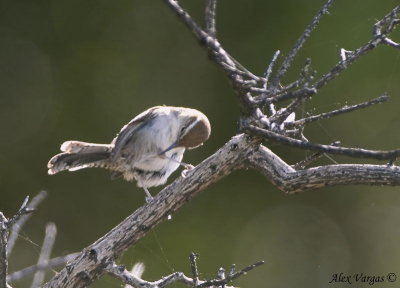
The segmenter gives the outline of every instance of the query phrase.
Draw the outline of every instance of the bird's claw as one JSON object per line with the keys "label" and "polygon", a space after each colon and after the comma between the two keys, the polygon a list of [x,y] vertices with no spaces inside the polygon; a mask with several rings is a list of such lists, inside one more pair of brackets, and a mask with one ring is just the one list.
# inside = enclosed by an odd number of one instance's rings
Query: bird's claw
{"label": "bird's claw", "polygon": [[191,170],[195,168],[196,167],[190,164],[186,164],[185,166],[185,170]]}
{"label": "bird's claw", "polygon": [[181,176],[184,178],[186,178],[188,172],[196,167],[194,167],[194,166],[190,164],[186,164],[184,167],[186,168],[181,172]]}

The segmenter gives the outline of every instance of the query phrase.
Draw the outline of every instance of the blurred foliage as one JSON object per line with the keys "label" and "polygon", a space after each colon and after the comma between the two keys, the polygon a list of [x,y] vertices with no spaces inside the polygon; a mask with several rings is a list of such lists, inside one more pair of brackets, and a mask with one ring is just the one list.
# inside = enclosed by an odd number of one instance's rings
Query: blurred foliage
{"label": "blurred foliage", "polygon": [[[185,161],[195,165],[215,151],[237,132],[238,108],[235,96],[223,72],[214,65],[187,30],[161,1],[0,0],[0,150],[0,210],[10,215],[16,211],[24,197],[45,189],[50,195],[24,229],[10,260],[11,271],[36,263],[46,222],[53,221],[58,225],[58,236],[53,257],[82,249],[104,234],[143,203],[145,194],[131,182],[111,181],[107,171],[93,169],[53,176],[47,176],[46,163],[64,140],[109,142],[124,124],[140,112],[152,106],[164,104],[197,108],[207,114],[213,126],[212,137],[203,147],[186,153]],[[201,254],[199,264],[203,277],[211,278],[219,266],[234,263],[241,267],[261,259],[267,263],[238,281],[241,287],[322,287],[327,285],[334,273],[383,275],[389,272],[400,273],[399,234],[396,229],[400,220],[400,196],[398,187],[335,187],[289,196],[285,195],[254,171],[239,171],[215,184],[178,211],[171,220],[160,225],[123,256],[121,262],[129,266],[143,260],[147,267],[144,277],[151,280],[174,271],[189,272],[188,255],[192,250]],[[344,145],[381,149],[398,148],[400,141],[398,130],[400,121],[399,104],[400,53],[391,48],[382,47],[363,58],[331,83],[303,107],[304,111],[321,112],[374,98],[387,91],[392,97],[391,102],[312,125],[306,130],[309,139],[323,143],[341,140]],[[322,4],[322,0],[297,1],[221,0],[218,4],[217,24],[220,41],[233,56],[255,73],[261,74],[276,49],[286,53]],[[338,0],[302,50],[286,80],[294,80],[306,57],[312,57],[314,67],[320,76],[339,60],[339,48],[355,49],[369,39],[373,24],[399,3],[395,0]],[[291,164],[307,155],[304,151],[267,143],[270,148]],[[181,0],[182,4],[201,22],[204,0]],[[106,275],[92,287],[121,287],[121,283]],[[353,159],[331,157],[337,161],[348,162]],[[25,287],[26,282],[18,282],[13,287]],[[393,38],[400,40],[400,32],[396,31]],[[320,163],[333,163],[328,158]]]}

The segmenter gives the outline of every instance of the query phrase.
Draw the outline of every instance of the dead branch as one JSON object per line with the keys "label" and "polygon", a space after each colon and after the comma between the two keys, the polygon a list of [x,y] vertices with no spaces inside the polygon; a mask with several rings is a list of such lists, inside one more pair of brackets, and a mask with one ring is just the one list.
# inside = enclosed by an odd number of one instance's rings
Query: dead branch
{"label": "dead branch", "polygon": [[347,105],[339,109],[328,112],[322,113],[317,115],[309,116],[309,117],[294,121],[288,124],[287,128],[297,127],[301,126],[305,126],[305,125],[313,122],[331,118],[342,114],[352,112],[361,109],[366,108],[373,105],[388,101],[389,100],[389,96],[385,95],[383,95],[376,98],[366,102],[360,103],[355,105],[347,106]]}
{"label": "dead branch", "polygon": [[7,246],[8,228],[8,220],[0,211],[0,288],[8,288],[10,287],[7,282],[8,266],[8,262],[6,250]]}
{"label": "dead branch", "polygon": [[[187,276],[182,272],[176,272],[162,278],[162,279],[152,282],[141,279],[141,277],[127,271],[124,266],[117,265],[113,262],[110,263],[103,269],[108,273],[116,278],[120,279],[124,283],[134,287],[155,288],[160,288],[180,282],[189,287],[224,287],[229,288],[233,286],[225,286],[230,282],[264,263],[264,261],[259,261],[236,272],[232,268],[229,274],[225,277],[225,269],[220,268],[216,279],[208,280],[200,280],[197,278],[198,272],[196,278],[191,278]],[[191,257],[196,254],[192,253],[190,259],[191,271],[197,270],[197,257]],[[232,267],[236,267],[233,264]]]}
{"label": "dead branch", "polygon": [[[8,240],[7,253],[9,257],[14,247],[14,246],[19,234],[20,229],[21,229],[29,218],[31,214],[32,213],[28,213],[28,214],[21,216],[18,221],[15,222],[11,229],[11,232],[9,237]],[[34,197],[32,199],[29,204],[29,208],[33,210],[37,208],[40,203],[47,197],[47,192],[45,191],[41,191]]]}
{"label": "dead branch", "polygon": [[78,253],[73,253],[66,255],[53,258],[47,261],[47,263],[38,264],[30,266],[18,271],[14,272],[13,272],[7,276],[7,281],[12,283],[13,282],[20,280],[33,274],[37,272],[38,271],[43,271],[57,267],[59,267],[66,264],[80,254]]}
{"label": "dead branch", "polygon": [[293,193],[306,191],[323,187],[341,185],[355,185],[359,184],[370,185],[383,185],[400,186],[400,167],[396,166],[360,164],[348,164],[328,165],[310,168],[302,170],[296,170],[287,164],[269,149],[261,145],[258,150],[248,156],[249,166],[260,172],[275,185],[279,189],[288,193]]}
{"label": "dead branch", "polygon": [[[38,261],[38,266],[44,266],[48,264],[51,253],[55,240],[57,232],[56,224],[52,223],[48,223],[46,227],[45,235],[42,246]],[[31,288],[41,287],[43,283],[45,275],[43,270],[38,270],[35,274],[32,283]]]}
{"label": "dead branch", "polygon": [[29,195],[24,199],[23,203],[15,215],[14,215],[9,219],[6,218],[2,212],[0,212],[0,288],[10,288],[11,286],[7,283],[8,267],[8,255],[7,253],[8,237],[11,227],[17,222],[25,215],[30,213],[34,210],[28,206],[29,199]]}
{"label": "dead branch", "polygon": [[334,0],[328,0],[321,8],[311,22],[297,41],[294,46],[288,54],[284,60],[281,66],[278,70],[274,79],[272,82],[272,89],[276,89],[283,77],[287,72],[291,65],[294,59],[304,44],[311,34],[316,28],[320,21],[323,15],[328,14],[328,10],[334,2]]}
{"label": "dead branch", "polygon": [[375,49],[382,44],[390,44],[387,42],[393,42],[393,45],[388,45],[394,48],[399,48],[399,44],[394,42],[388,38],[393,31],[399,23],[397,18],[400,13],[400,6],[397,6],[391,11],[381,20],[376,23],[373,28],[373,35],[372,39],[354,51],[347,51],[345,59],[343,59],[338,63],[327,73],[322,76],[314,85],[318,89],[322,88],[325,85],[331,80],[340,74],[341,71],[347,68],[362,56],[367,53]]}
{"label": "dead branch", "polygon": [[246,129],[249,133],[263,137],[284,144],[309,150],[319,151],[321,152],[340,155],[344,155],[356,158],[367,158],[381,160],[387,160],[396,159],[400,154],[400,149],[388,151],[370,150],[359,148],[337,147],[337,146],[314,143],[308,141],[300,140],[296,139],[276,133],[266,129],[259,128],[250,124]]}

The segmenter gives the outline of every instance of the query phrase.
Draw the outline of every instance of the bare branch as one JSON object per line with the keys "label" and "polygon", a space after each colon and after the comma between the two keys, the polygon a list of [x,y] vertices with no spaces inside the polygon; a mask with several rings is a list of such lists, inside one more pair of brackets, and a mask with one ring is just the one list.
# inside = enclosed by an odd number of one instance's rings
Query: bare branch
{"label": "bare branch", "polygon": [[264,87],[262,88],[266,89],[268,88],[267,85],[269,81],[269,79],[273,71],[273,68],[276,63],[277,60],[279,56],[280,52],[278,49],[274,54],[263,76],[265,79]]}
{"label": "bare branch", "polygon": [[[322,76],[314,85],[315,89],[319,89],[325,85],[331,80],[337,76],[343,70],[347,68],[357,60],[363,55],[377,48],[380,44],[384,43],[388,44],[387,37],[393,30],[398,23],[397,18],[400,13],[400,6],[397,6],[390,12],[381,20],[377,22],[374,26],[373,33],[373,38],[365,44],[359,48],[352,52],[350,51],[346,51],[346,56],[344,60],[343,59],[338,63],[327,73]],[[386,28],[382,28],[385,26]]]}
{"label": "bare branch", "polygon": [[[175,283],[179,282],[192,287],[224,287],[228,288],[231,286],[225,286],[229,283],[235,279],[245,274],[251,270],[263,264],[265,261],[260,261],[256,263],[248,266],[241,270],[237,272],[230,273],[226,278],[225,275],[225,270],[222,268],[219,269],[218,274],[218,278],[216,279],[204,281],[200,280],[195,280],[186,276],[183,272],[176,272],[162,278],[162,279],[152,282],[144,280],[137,276],[127,271],[124,266],[119,266],[114,263],[110,263],[104,268],[106,272],[115,277],[119,279],[126,284],[131,285],[135,287],[154,288],[162,288]],[[196,258],[191,257],[190,260],[196,262]],[[192,255],[196,255],[193,252]],[[197,264],[194,265],[197,267]]]}
{"label": "bare branch", "polygon": [[389,38],[384,38],[384,43],[394,48],[400,49],[400,44],[396,42],[395,42]]}
{"label": "bare branch", "polygon": [[[173,0],[164,0],[166,3],[192,32],[197,39],[203,46],[206,45],[207,50],[212,54],[216,56],[215,59],[218,64],[223,63],[234,68],[236,67],[235,63],[222,47],[218,41],[213,37],[206,32],[201,29],[201,28],[183,8],[179,5],[177,1]],[[225,69],[224,64],[220,66]]]}
{"label": "bare branch", "polygon": [[389,98],[389,96],[385,94],[378,97],[369,101],[349,106],[345,106],[339,109],[324,113],[323,113],[298,120],[288,124],[288,128],[292,127],[296,127],[303,126],[312,122],[318,121],[323,119],[327,119],[335,116],[350,112],[371,106],[377,104],[387,101]]}
{"label": "bare branch", "polygon": [[259,149],[249,156],[248,160],[250,166],[261,173],[281,190],[287,193],[296,193],[328,186],[365,184],[370,185],[391,185],[396,186],[400,185],[400,167],[396,166],[360,164],[351,164],[329,165],[311,168],[297,171],[287,164],[269,149],[261,145]]}
{"label": "bare branch", "polygon": [[216,10],[217,0],[207,0],[207,4],[205,12],[205,19],[206,27],[206,31],[208,34],[209,35],[214,38],[216,37]]}
{"label": "bare branch", "polygon": [[199,274],[197,264],[197,259],[199,255],[195,253],[192,252],[190,255],[189,260],[190,258],[190,263],[192,274],[193,283],[193,287],[195,288],[198,286],[199,280]]}
{"label": "bare branch", "polygon": [[208,287],[221,286],[228,283],[237,278],[245,274],[255,268],[264,264],[264,261],[260,261],[246,267],[239,271],[229,275],[223,279],[215,280],[210,280],[200,284],[198,287]]}
{"label": "bare branch", "polygon": [[306,87],[299,90],[291,91],[288,92],[283,94],[279,94],[273,97],[265,98],[266,99],[259,98],[255,99],[255,103],[256,103],[261,106],[264,105],[268,104],[281,102],[287,100],[297,98],[306,98],[311,96],[317,93],[317,90],[314,88],[310,88]]}
{"label": "bare branch", "polygon": [[27,204],[29,200],[29,196],[26,196],[23,203],[15,215],[13,215],[12,219],[11,217],[7,223],[7,225],[11,226],[12,225],[16,223],[21,217],[34,211],[33,209],[28,207]]}
{"label": "bare branch", "polygon": [[47,263],[34,265],[12,273],[7,276],[7,281],[9,282],[13,282],[24,278],[33,274],[38,271],[42,271],[53,268],[61,266],[66,264],[80,254],[78,253],[72,253],[67,255],[53,258],[47,261]]}
{"label": "bare branch", "polygon": [[[38,261],[38,266],[42,266],[46,265],[49,261],[50,255],[56,238],[57,230],[56,225],[53,223],[48,223],[46,227],[44,240],[42,246],[40,254]],[[38,270],[35,274],[32,283],[31,288],[41,287],[43,283],[45,275],[44,271],[42,270]]]}
{"label": "bare branch", "polygon": [[[141,262],[137,262],[132,268],[130,273],[134,276],[138,278],[142,278],[143,272],[144,274],[145,267],[144,263]],[[133,288],[133,286],[127,284],[123,287],[126,288]]]}
{"label": "bare branch", "polygon": [[400,150],[381,151],[375,150],[368,150],[360,148],[356,148],[338,147],[330,145],[319,144],[300,140],[281,135],[277,133],[257,127],[253,125],[250,125],[244,129],[248,131],[252,134],[264,137],[287,145],[302,148],[302,149],[318,151],[326,153],[344,155],[351,157],[363,158],[367,158],[381,160],[388,160],[397,158],[400,154]]}
{"label": "bare branch", "polygon": [[[291,166],[296,170],[303,169],[308,166],[313,162],[325,155],[326,155],[326,153],[320,152],[316,152],[307,157],[303,160]],[[340,141],[336,141],[330,144],[332,146],[339,146],[341,145]]]}
{"label": "bare branch", "polygon": [[151,287],[149,283],[149,282],[146,281],[127,271],[124,266],[117,265],[113,263],[111,263],[104,268],[106,272],[115,277],[121,280],[122,282],[134,287]]}
{"label": "bare branch", "polygon": [[8,266],[7,254],[6,250],[7,246],[8,230],[8,221],[6,217],[4,216],[2,212],[0,212],[0,288],[8,288],[10,287],[7,282]]}
{"label": "bare branch", "polygon": [[[249,115],[253,107],[251,96],[247,92],[251,86],[254,86],[258,81],[262,81],[262,79],[256,76],[225,51],[217,39],[201,29],[200,27],[184,9],[174,0],[164,0],[167,4],[182,21],[192,32],[202,46],[207,50],[210,55],[213,55],[212,59],[226,72],[235,90],[240,97],[242,112]],[[245,75],[251,79],[250,82],[242,77]]]}
{"label": "bare branch", "polygon": [[8,219],[4,216],[2,212],[0,212],[0,288],[8,288],[10,287],[7,282],[8,268],[8,242],[9,230],[18,222],[22,221],[21,219],[26,216],[34,210],[28,205],[29,199],[28,195],[24,200],[21,206],[15,215]]}
{"label": "bare branch", "polygon": [[278,70],[276,75],[272,82],[272,86],[275,90],[277,88],[281,80],[288,70],[299,51],[311,34],[315,29],[319,23],[323,15],[327,14],[330,7],[333,4],[334,0],[327,0],[326,2],[318,12],[311,22],[297,41],[291,50],[285,58],[282,64]]}
{"label": "bare branch", "polygon": [[[10,255],[12,251],[17,239],[18,239],[20,229],[23,227],[26,222],[30,217],[30,213],[24,215],[20,215],[19,219],[13,221],[15,222],[12,226],[10,235],[8,240],[7,253],[9,255]],[[25,205],[22,205],[20,209],[25,207],[32,210],[37,208],[40,203],[47,197],[47,192],[45,191],[41,191],[34,197],[32,199],[29,204],[25,203]]]}

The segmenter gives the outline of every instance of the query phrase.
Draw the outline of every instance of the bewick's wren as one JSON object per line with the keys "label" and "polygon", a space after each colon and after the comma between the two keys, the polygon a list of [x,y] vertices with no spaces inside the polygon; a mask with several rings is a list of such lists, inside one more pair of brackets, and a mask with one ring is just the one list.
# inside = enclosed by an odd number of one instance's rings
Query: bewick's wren
{"label": "bewick's wren", "polygon": [[147,188],[164,184],[169,176],[181,165],[187,168],[187,164],[181,162],[185,149],[195,148],[201,145],[209,138],[211,130],[210,124],[206,116],[198,110],[179,107],[157,106],[145,111],[137,116],[122,128],[120,132],[110,144],[99,144],[76,141],[68,141],[63,143],[60,148],[63,153],[53,156],[48,163],[48,174],[52,175],[65,170],[73,171],[91,167],[99,167],[111,170],[114,177],[122,176],[127,181],[136,180],[139,187],[143,187],[147,195],[146,201],[152,198]]}

